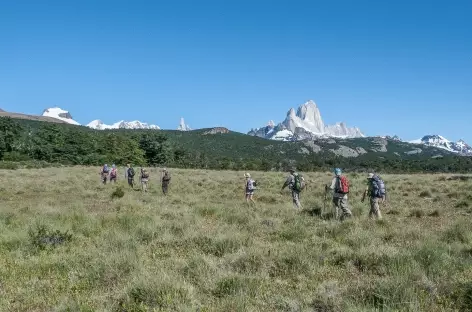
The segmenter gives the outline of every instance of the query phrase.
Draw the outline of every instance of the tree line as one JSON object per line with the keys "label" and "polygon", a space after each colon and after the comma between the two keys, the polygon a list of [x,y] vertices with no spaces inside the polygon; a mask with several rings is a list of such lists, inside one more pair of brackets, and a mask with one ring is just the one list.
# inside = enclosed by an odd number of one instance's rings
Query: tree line
{"label": "tree line", "polygon": [[[289,146],[286,153],[268,153],[259,141],[242,136],[230,137],[233,143],[243,139],[241,151],[227,152],[228,142],[226,137],[205,137],[201,135],[187,134],[172,135],[164,131],[148,130],[95,130],[83,127],[43,122],[23,122],[7,117],[0,117],[0,160],[8,162],[18,162],[39,161],[50,164],[75,165],[101,165],[105,163],[114,163],[119,166],[129,163],[139,166],[164,166],[199,169],[244,170],[285,170],[295,164],[300,171],[309,171],[328,170],[334,167],[340,167],[350,171],[360,171],[375,170],[381,172],[401,173],[428,172],[472,172],[472,157],[446,156],[439,158],[402,159],[398,157],[378,157],[373,153],[354,158],[348,158],[326,154],[313,156],[290,152]],[[193,135],[191,148],[179,143],[183,135]],[[204,139],[206,146],[211,145],[211,149],[202,149]]]}

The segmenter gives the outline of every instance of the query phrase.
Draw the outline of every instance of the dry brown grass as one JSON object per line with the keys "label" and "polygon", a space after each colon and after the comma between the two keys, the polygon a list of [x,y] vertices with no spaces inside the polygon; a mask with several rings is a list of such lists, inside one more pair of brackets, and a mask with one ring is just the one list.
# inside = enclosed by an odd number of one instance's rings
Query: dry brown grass
{"label": "dry brown grass", "polygon": [[[171,170],[173,178],[169,197],[163,196],[156,181],[159,174],[156,168],[151,171],[150,193],[146,194],[128,189],[122,177],[118,184],[126,192],[115,197],[116,185],[100,185],[98,168],[75,167],[34,170],[0,171],[0,311],[7,311],[250,311],[445,311],[471,308],[472,249],[470,180],[448,180],[448,175],[384,175],[389,194],[389,203],[382,207],[384,221],[367,220],[368,206],[359,201],[366,182],[362,175],[350,177],[352,186],[350,202],[354,215],[353,219],[342,223],[324,217],[330,212],[323,209],[323,185],[329,182],[331,175],[326,173],[304,173],[311,185],[301,196],[305,211],[293,210],[289,194],[278,193],[286,174],[250,172],[261,187],[256,193],[257,208],[245,206],[243,172],[187,170]],[[423,192],[429,192],[428,196],[419,196]]]}

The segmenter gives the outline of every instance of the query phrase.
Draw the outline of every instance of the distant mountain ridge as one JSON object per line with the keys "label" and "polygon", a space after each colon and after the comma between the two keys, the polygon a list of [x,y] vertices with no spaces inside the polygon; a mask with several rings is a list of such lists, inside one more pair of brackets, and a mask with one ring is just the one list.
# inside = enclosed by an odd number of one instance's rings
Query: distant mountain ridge
{"label": "distant mountain ridge", "polygon": [[[96,119],[85,125],[90,128],[98,130],[115,129],[145,129],[160,130],[161,128],[157,125],[145,123],[138,120],[130,121],[121,120],[112,124],[105,124],[102,120]],[[72,116],[69,112],[58,107],[53,107],[44,110],[42,116],[47,117],[54,118],[67,123],[75,125],[82,125],[74,120]],[[185,124],[184,119],[182,118],[179,125],[178,130],[187,131],[192,130],[189,126]]]}
{"label": "distant mountain ridge", "polygon": [[276,125],[271,120],[266,127],[249,130],[248,135],[269,139],[285,141],[294,141],[319,138],[327,138],[331,137],[336,138],[349,138],[366,137],[358,127],[349,127],[343,122],[337,123],[333,125],[326,125],[322,119],[320,111],[317,105],[314,101],[310,100],[299,106],[296,112],[293,108],[289,110],[284,121]]}
{"label": "distant mountain ridge", "polygon": [[137,120],[128,122],[123,120],[117,122],[111,125],[104,124],[101,120],[95,120],[86,125],[88,127],[99,130],[112,129],[152,129],[159,130],[160,128],[159,126],[145,123],[141,122]]}
{"label": "distant mountain ridge", "polygon": [[434,147],[440,148],[451,152],[456,153],[463,155],[472,155],[472,147],[463,140],[462,139],[456,142],[453,142],[440,135],[427,135],[422,138],[417,140],[409,141],[409,143]]}

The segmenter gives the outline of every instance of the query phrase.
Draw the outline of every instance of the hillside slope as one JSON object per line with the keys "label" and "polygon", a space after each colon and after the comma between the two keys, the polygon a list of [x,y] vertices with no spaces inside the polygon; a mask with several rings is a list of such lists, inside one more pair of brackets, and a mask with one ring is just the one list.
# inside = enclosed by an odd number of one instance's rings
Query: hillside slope
{"label": "hillside slope", "polygon": [[0,117],[9,117],[14,119],[31,120],[36,121],[40,121],[65,124],[68,123],[62,120],[51,117],[45,116],[31,115],[18,113],[14,113],[8,112],[1,110],[0,113]]}

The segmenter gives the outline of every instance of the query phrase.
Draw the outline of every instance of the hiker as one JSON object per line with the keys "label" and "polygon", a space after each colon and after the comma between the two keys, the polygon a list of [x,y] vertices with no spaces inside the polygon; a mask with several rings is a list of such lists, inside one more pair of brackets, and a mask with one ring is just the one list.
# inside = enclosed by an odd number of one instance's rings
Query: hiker
{"label": "hiker", "polygon": [[292,169],[289,169],[290,174],[287,178],[283,186],[282,185],[281,193],[282,193],[284,189],[288,186],[292,193],[292,197],[294,206],[299,209],[303,207],[302,206],[300,200],[300,194],[302,190],[303,190],[305,185],[305,181],[303,177],[298,173],[296,173],[294,168],[290,168]]}
{"label": "hiker", "polygon": [[338,219],[339,217],[339,210],[341,210],[342,214],[340,218],[341,221],[348,217],[352,217],[352,213],[348,207],[348,203],[349,183],[346,176],[342,175],[342,172],[340,168],[337,168],[334,170],[335,176],[332,181],[331,185],[326,185],[325,188],[326,191],[333,190],[333,203],[335,207],[335,218]]}
{"label": "hiker", "polygon": [[163,172],[162,181],[162,190],[164,195],[167,195],[168,193],[168,189],[170,182],[171,178],[170,174],[166,168],[165,168],[161,171]]}
{"label": "hiker", "polygon": [[102,168],[100,172],[101,177],[103,184],[106,184],[107,182],[109,171],[110,171],[108,166],[106,163]]}
{"label": "hiker", "polygon": [[141,185],[143,193],[147,192],[148,185],[149,179],[149,174],[146,169],[141,168],[141,172],[140,177]]}
{"label": "hiker", "polygon": [[112,164],[112,168],[110,174],[110,184],[113,181],[115,184],[117,180],[117,169],[115,165],[116,164]]}
{"label": "hiker", "polygon": [[369,173],[367,179],[367,187],[364,192],[361,202],[364,202],[367,194],[370,198],[370,205],[371,207],[369,213],[369,218],[377,217],[378,220],[382,219],[379,203],[386,202],[386,190],[384,181],[376,174],[372,173]]}
{"label": "hiker", "polygon": [[132,188],[134,188],[134,180],[135,172],[133,167],[129,164],[128,163],[126,173],[125,175],[127,179],[128,183],[128,185]]}
{"label": "hiker", "polygon": [[252,179],[250,174],[249,173],[245,173],[244,176],[246,180],[245,187],[245,198],[248,205],[254,204],[252,205],[256,206],[254,205],[256,204],[253,198],[254,193],[256,186],[256,181]]}

